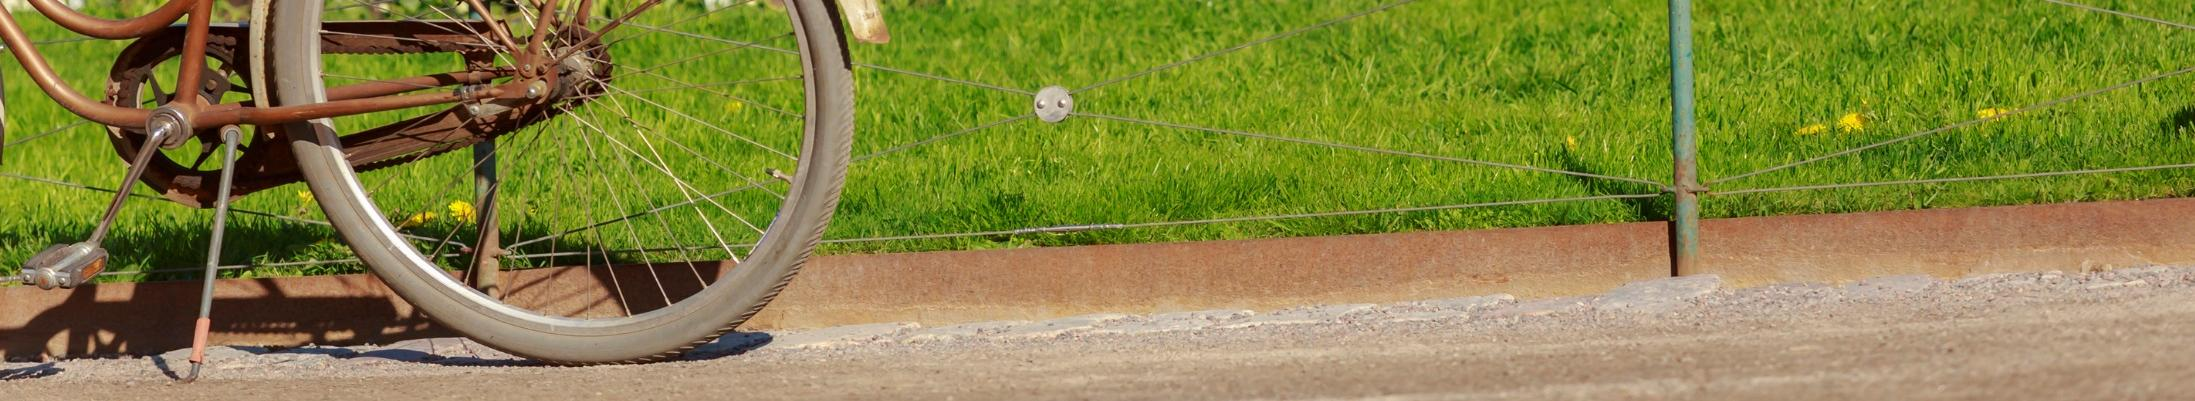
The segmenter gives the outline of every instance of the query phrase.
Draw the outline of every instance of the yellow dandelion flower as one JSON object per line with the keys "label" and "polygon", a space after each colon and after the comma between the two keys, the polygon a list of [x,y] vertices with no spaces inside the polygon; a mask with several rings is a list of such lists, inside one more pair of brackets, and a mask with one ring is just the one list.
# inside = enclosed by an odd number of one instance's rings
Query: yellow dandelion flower
{"label": "yellow dandelion flower", "polygon": [[726,101],[724,108],[727,113],[737,113],[743,110],[746,106],[743,102],[736,100]]}
{"label": "yellow dandelion flower", "polygon": [[461,221],[468,222],[474,221],[477,216],[476,210],[472,204],[464,201],[452,201],[446,206],[450,217]]}
{"label": "yellow dandelion flower", "polygon": [[1839,118],[1836,123],[1836,127],[1839,132],[1859,132],[1865,130],[1866,126],[1869,122],[1867,117],[1860,113],[1847,113]]}
{"label": "yellow dandelion flower", "polygon": [[307,190],[297,192],[296,197],[301,203],[312,203],[316,200],[312,192]]}
{"label": "yellow dandelion flower", "polygon": [[399,228],[408,228],[422,226],[440,217],[435,212],[422,212],[420,213],[415,213],[411,215],[398,225]]}
{"label": "yellow dandelion flower", "polygon": [[2009,115],[2013,110],[2002,108],[1990,107],[1992,108],[1984,108],[1976,111],[1975,114],[1977,119],[1986,119]]}
{"label": "yellow dandelion flower", "polygon": [[1579,145],[1577,138],[1574,136],[1566,136],[1564,146],[1566,150],[1574,152],[1578,149]]}
{"label": "yellow dandelion flower", "polygon": [[1816,135],[1825,133],[1830,129],[1825,124],[1810,124],[1797,129],[1793,135],[1804,136]]}

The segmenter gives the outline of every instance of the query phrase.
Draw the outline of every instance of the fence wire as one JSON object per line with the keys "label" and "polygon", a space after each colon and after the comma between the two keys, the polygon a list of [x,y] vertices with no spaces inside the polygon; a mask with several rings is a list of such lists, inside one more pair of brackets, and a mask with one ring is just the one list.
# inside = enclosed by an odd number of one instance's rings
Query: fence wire
{"label": "fence wire", "polygon": [[2159,18],[2103,8],[2089,5],[2062,0],[2042,0],[2051,3],[2071,7],[2088,11],[2145,21],[2171,27],[2189,30],[2195,30],[2195,25],[2161,19]]}
{"label": "fence wire", "polygon": [[1711,186],[1855,154],[1932,135],[1969,127],[2050,108],[2094,96],[2143,85],[2165,79],[2195,72],[2195,66],[2189,67],[2149,76],[2041,102],[1991,116],[1967,120],[1841,151],[1709,181],[1707,185]]}
{"label": "fence wire", "polygon": [[1856,183],[1829,184],[1722,191],[1710,191],[1711,195],[1732,195],[1851,188],[1881,186],[1931,184],[1984,181],[2064,176],[2131,172],[2195,168],[2195,163],[2184,164],[2077,170],[2069,171],[2028,173],[1967,177],[1938,178]]}
{"label": "fence wire", "polygon": [[906,235],[824,240],[823,243],[852,243],[894,241],[1042,234],[1059,234],[1098,231],[1262,221],[1430,211],[1553,203],[1652,198],[1663,196],[1659,193],[1591,196],[1442,205],[1270,215],[1138,223],[1123,223],[1033,227],[1015,229],[973,232]]}
{"label": "fence wire", "polygon": [[[1657,192],[1316,212],[1133,223],[1109,223],[1029,227],[999,230],[826,239],[822,242],[836,244],[1070,233],[1447,210],[1576,202],[1643,199],[1667,196],[1672,185],[1661,181],[1405,151],[1091,112],[1075,112],[1073,116],[1140,125],[1331,148],[1357,152],[1646,185]],[[1718,185],[1852,155],[1929,136],[2038,111],[2195,72],[2195,65],[2052,99],[1991,116],[1962,121],[1869,144],[1708,181],[1706,185]],[[1135,80],[1390,11],[1420,0],[1396,0],[1174,61],[1072,87],[1069,93],[1078,94]],[[2195,168],[2195,163],[1996,175],[1708,191],[1712,195],[1735,195],[1901,185],[1916,185],[2184,169]],[[1023,113],[896,145],[852,158],[859,163],[1030,120],[1035,114]],[[858,68],[996,92],[1034,96],[1033,90],[899,67],[856,62]],[[794,50],[764,44],[701,35],[628,21],[627,27],[734,45],[734,49],[753,48],[786,55],[798,55]],[[2193,31],[2195,25],[2063,0],[2041,0],[2055,5]],[[221,271],[267,267],[288,267],[359,263],[355,258],[220,266]],[[0,172],[1,177],[106,193],[115,190],[56,179]],[[520,259],[588,255],[611,253],[673,250],[651,249],[557,252],[522,255]],[[327,222],[236,208],[237,213],[303,224],[326,226]],[[104,273],[100,276],[149,275],[203,271],[203,266]],[[693,200],[593,224],[600,226],[694,204],[697,200]],[[9,148],[89,123],[79,122],[6,143]],[[565,235],[556,234],[508,245],[515,248]],[[65,43],[86,39],[76,38],[37,43]],[[406,234],[413,239],[448,241]],[[133,192],[132,197],[158,199]],[[703,200],[722,195],[704,195]]]}

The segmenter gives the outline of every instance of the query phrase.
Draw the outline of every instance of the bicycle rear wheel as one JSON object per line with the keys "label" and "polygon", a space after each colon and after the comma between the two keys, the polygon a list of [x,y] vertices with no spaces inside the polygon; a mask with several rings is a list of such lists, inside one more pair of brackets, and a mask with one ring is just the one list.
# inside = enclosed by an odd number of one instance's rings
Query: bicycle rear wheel
{"label": "bicycle rear wheel", "polygon": [[[745,322],[777,294],[812,252],[836,206],[852,143],[852,78],[836,9],[825,0],[787,0],[782,8],[734,7],[702,11],[660,5],[605,34],[599,48],[575,48],[568,67],[589,72],[566,78],[593,87],[559,103],[563,114],[493,138],[492,163],[426,151],[385,166],[355,169],[343,143],[346,130],[421,114],[417,109],[284,125],[313,195],[358,258],[400,295],[436,321],[492,347],[543,361],[574,364],[641,362],[673,357]],[[363,62],[322,52],[323,21],[367,10],[401,13],[373,0],[267,0],[255,5],[253,34],[267,106],[325,103],[332,85],[408,75],[391,72],[422,64],[457,65],[478,60],[402,58]],[[476,258],[489,258],[502,286],[494,294],[475,288]],[[473,198],[475,169],[491,163],[503,172],[486,188],[491,197]],[[556,27],[570,39],[610,25],[614,13],[577,27]],[[510,244],[505,255],[461,252],[468,237],[478,243]],[[401,19],[456,19],[461,10],[431,9]],[[599,1],[607,11],[632,9],[622,1]],[[576,11],[519,9],[518,15]],[[508,62],[509,49],[497,49],[499,62]]]}

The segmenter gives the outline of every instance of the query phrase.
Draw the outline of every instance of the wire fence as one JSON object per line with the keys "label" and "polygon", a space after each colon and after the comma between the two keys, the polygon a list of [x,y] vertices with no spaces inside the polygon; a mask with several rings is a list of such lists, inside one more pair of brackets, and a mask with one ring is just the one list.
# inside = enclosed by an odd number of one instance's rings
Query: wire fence
{"label": "wire fence", "polygon": [[[970,231],[827,238],[824,242],[838,244],[976,237],[1021,236],[1401,213],[1595,201],[1658,199],[1688,193],[1710,198],[1752,194],[1983,181],[2189,169],[2194,163],[2187,163],[1931,178],[1745,188],[1741,185],[1768,174],[1804,168],[2018,116],[2034,114],[2110,93],[2126,91],[2195,72],[2194,65],[2068,94],[1995,113],[1739,173],[1721,176],[1695,184],[1680,176],[1677,180],[1649,179],[1301,138],[1297,136],[1113,114],[1106,110],[1075,110],[1060,118],[1085,118],[1109,123],[1320,148],[1382,156],[1639,185],[1648,190],[1641,192],[1362,209],[1140,222],[1094,222]],[[1067,96],[1082,95],[1137,80],[1153,79],[1163,72],[1225,57],[1265,45],[1317,33],[1374,16],[1407,10],[1415,4],[1440,0],[1397,0],[1334,16],[1134,71],[1061,87]],[[1690,47],[1690,0],[1671,0],[1672,76],[1679,77],[1671,93],[1677,132],[1690,131]],[[857,166],[890,156],[1040,119],[1041,109],[1003,117],[881,148],[853,158]],[[1017,99],[1045,98],[1044,91],[908,68],[862,63],[859,69],[1007,95]],[[2189,23],[2063,0],[2036,0],[2068,8],[2194,32]],[[113,188],[17,173],[0,173],[0,178],[112,194]],[[271,212],[237,209],[244,215],[296,224],[326,226],[328,222]],[[356,263],[353,258],[220,267],[225,270]],[[87,124],[78,122],[23,136],[5,144],[8,150]],[[1679,171],[1698,168],[1686,155],[1697,150],[1680,134],[1672,164]],[[789,54],[794,51],[757,43],[698,37],[733,46]],[[1680,211],[1669,217],[1676,225],[1696,230],[1699,217],[1696,206],[1688,213]],[[199,271],[200,266],[108,273],[112,275],[148,275]],[[694,204],[719,195],[709,195],[680,204],[667,205],[644,212],[650,214]],[[596,227],[639,216],[634,215],[595,223]],[[658,29],[635,23],[638,29]],[[556,257],[561,255],[543,254],[530,257]],[[414,236],[429,241],[448,240]],[[1698,235],[1696,231],[1673,236]],[[1693,257],[1679,253],[1677,259]]]}

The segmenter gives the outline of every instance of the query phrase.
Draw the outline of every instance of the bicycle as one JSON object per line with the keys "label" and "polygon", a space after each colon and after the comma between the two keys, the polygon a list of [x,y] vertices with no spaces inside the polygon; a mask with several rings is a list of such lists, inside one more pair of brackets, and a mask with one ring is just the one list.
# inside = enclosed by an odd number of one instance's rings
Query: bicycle
{"label": "bicycle", "polygon": [[[883,27],[874,1],[786,0],[778,7],[723,7],[696,14],[664,11],[663,0],[527,0],[502,16],[480,0],[452,0],[457,5],[386,20],[333,21],[363,13],[394,13],[394,0],[254,0],[243,24],[214,24],[215,0],[168,0],[150,13],[121,21],[92,17],[50,0],[30,0],[40,14],[75,33],[97,39],[133,40],[111,67],[104,102],[69,89],[10,14],[0,12],[0,37],[46,95],[81,118],[107,126],[110,142],[131,167],[88,240],[50,247],[27,261],[19,280],[51,290],[86,285],[106,267],[105,239],[134,185],[145,185],[169,201],[217,210],[205,286],[210,295],[230,200],[302,182],[353,255],[398,294],[443,326],[515,355],[557,364],[642,363],[674,357],[743,323],[772,299],[812,253],[835,209],[852,142],[853,87],[843,14],[851,11],[857,38],[881,42]],[[524,285],[526,277],[573,274],[598,278],[599,288],[537,288]],[[210,305],[202,302],[195,332],[192,379],[203,362]],[[470,201],[450,202],[448,224],[435,225],[432,208],[451,193],[471,195]],[[606,293],[614,298],[585,303],[582,293]],[[442,157],[470,147],[473,158]]]}

